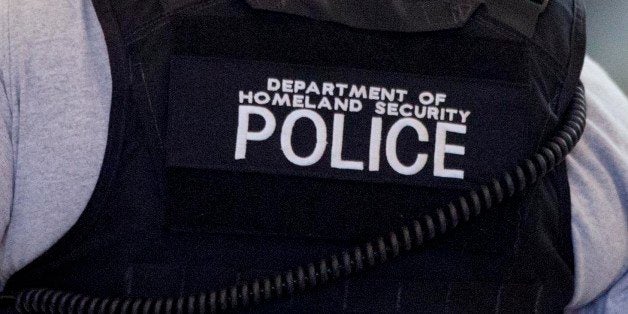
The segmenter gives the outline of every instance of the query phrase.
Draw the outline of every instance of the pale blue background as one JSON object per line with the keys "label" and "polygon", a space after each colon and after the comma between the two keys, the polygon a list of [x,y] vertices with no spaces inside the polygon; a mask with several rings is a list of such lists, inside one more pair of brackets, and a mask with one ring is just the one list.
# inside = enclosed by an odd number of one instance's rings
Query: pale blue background
{"label": "pale blue background", "polygon": [[607,71],[617,82],[624,92],[628,92],[628,0],[586,0],[587,9],[588,35],[588,51],[590,55],[604,67]]}

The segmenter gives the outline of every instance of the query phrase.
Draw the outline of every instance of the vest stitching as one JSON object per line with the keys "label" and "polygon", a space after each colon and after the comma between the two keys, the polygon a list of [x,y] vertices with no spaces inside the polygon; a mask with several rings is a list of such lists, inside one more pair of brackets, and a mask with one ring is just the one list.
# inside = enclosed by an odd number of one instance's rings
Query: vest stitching
{"label": "vest stitching", "polygon": [[162,14],[137,26],[135,30],[122,38],[130,45],[144,38],[149,35],[151,35],[153,31],[162,27],[168,24],[170,24],[172,16],[179,12],[192,7],[197,6],[201,9],[207,7],[211,5],[215,5],[229,2],[227,0],[213,1],[209,1],[205,0],[203,1],[190,3],[186,5],[180,7],[168,12],[162,12]]}
{"label": "vest stitching", "polygon": [[547,65],[551,65],[551,70],[556,74],[560,74],[564,75],[566,71],[560,61],[552,54],[543,47],[531,39],[510,30],[505,25],[501,24],[501,22],[490,17],[478,15],[475,20],[483,26],[488,27],[497,32],[501,35],[506,36],[512,36],[514,35],[521,39],[526,43],[537,48],[539,52],[543,52],[539,56],[543,57],[546,61],[550,60],[552,61]]}
{"label": "vest stitching", "polygon": [[153,122],[153,127],[157,138],[159,142],[159,146],[163,149],[163,141],[160,132],[158,128],[158,123],[155,110],[148,89],[145,77],[145,73],[142,62],[139,62],[136,66],[139,68],[141,76],[142,83],[146,97],[147,104],[151,114]]}

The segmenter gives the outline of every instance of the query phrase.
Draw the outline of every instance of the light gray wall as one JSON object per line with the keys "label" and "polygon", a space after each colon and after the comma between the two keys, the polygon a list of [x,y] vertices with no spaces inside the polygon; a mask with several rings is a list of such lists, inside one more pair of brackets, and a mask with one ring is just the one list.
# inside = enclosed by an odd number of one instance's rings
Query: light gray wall
{"label": "light gray wall", "polygon": [[623,88],[624,92],[628,92],[628,0],[586,0],[587,9],[588,41],[588,52],[595,60],[599,62],[616,81]]}

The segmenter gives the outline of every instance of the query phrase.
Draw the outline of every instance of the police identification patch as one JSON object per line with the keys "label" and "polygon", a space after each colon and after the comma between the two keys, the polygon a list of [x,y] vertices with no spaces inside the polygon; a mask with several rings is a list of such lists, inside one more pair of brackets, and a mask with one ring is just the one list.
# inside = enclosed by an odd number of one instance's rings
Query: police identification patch
{"label": "police identification patch", "polygon": [[[259,195],[265,195],[264,186],[276,192],[278,182],[293,183],[280,188],[297,189],[290,197],[320,198],[321,189],[313,188],[316,184],[348,186],[359,195],[367,193],[358,189],[367,186],[370,192],[400,186],[458,190],[468,188],[515,164],[533,151],[540,140],[547,114],[542,104],[531,102],[530,87],[516,83],[446,77],[428,77],[407,73],[387,73],[360,69],[334,68],[202,57],[176,56],[171,62],[168,142],[168,167],[179,170],[177,187],[171,192],[182,202],[178,206],[184,211],[191,206],[202,213],[201,204],[212,200],[198,201],[198,186],[213,186],[202,193],[239,194],[239,199],[217,200],[227,208],[247,197],[258,197],[252,203],[257,207],[290,207],[279,200],[260,199]],[[238,191],[253,182],[262,185],[247,191]],[[197,186],[193,190],[181,186]],[[218,192],[227,185],[231,189]],[[192,205],[184,203],[191,198]]]}

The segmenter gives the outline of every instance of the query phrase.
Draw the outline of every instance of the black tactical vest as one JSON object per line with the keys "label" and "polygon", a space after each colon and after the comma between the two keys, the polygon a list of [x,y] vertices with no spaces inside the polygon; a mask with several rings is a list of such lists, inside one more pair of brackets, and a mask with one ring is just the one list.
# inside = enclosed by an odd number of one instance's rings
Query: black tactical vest
{"label": "black tactical vest", "polygon": [[93,0],[107,43],[114,81],[108,141],[102,169],[93,197],[74,227],[46,253],[10,278],[5,291],[17,295],[19,310],[149,312],[231,310],[321,312],[468,312],[560,312],[572,297],[574,272],[570,228],[570,196],[564,163],[560,163],[581,134],[584,121],[579,77],[584,55],[584,10],[581,0],[526,1],[388,1],[363,3],[311,1],[280,2],[231,0],[198,1],[150,0]]}

